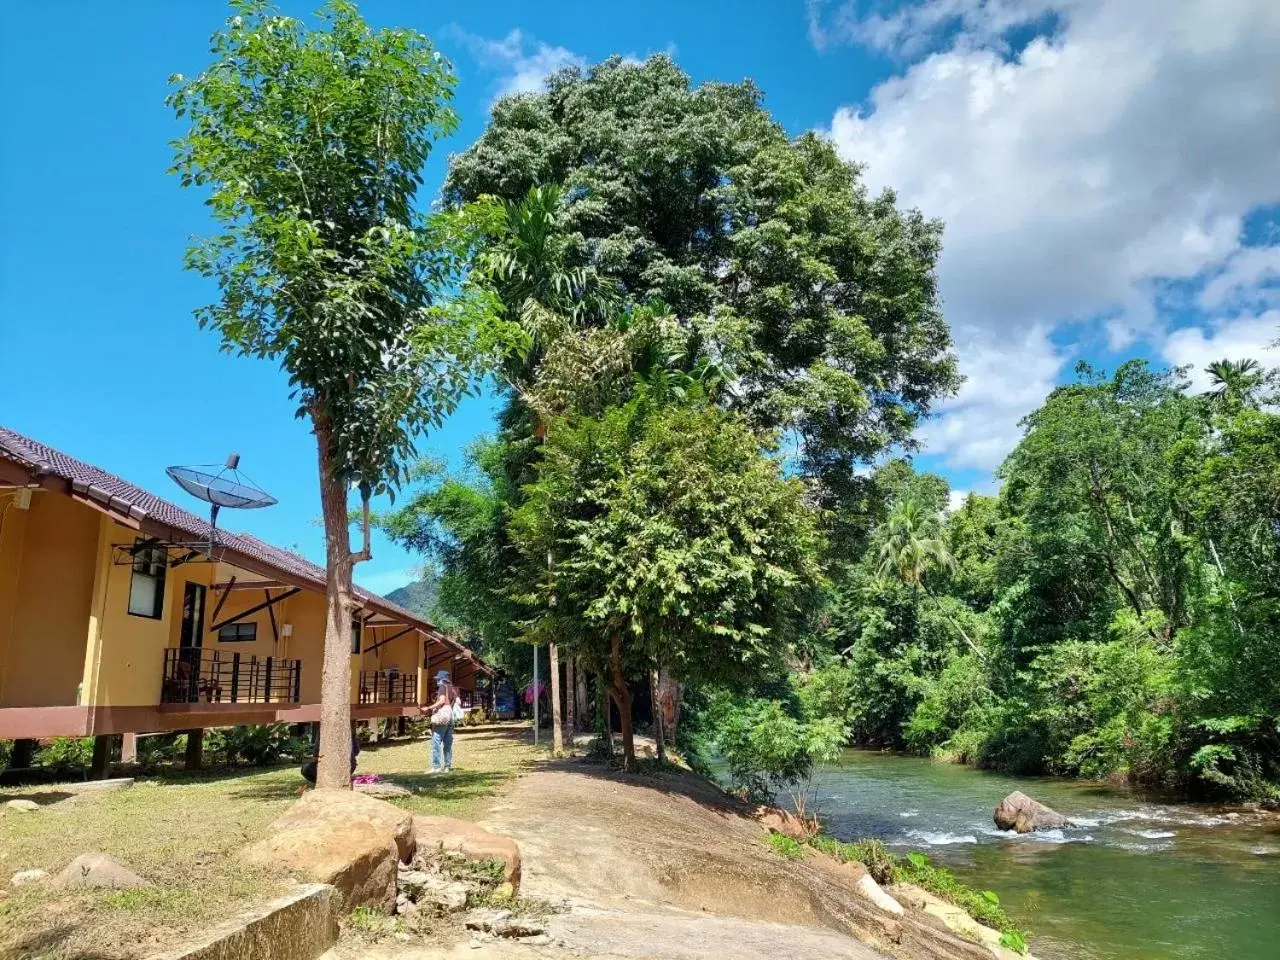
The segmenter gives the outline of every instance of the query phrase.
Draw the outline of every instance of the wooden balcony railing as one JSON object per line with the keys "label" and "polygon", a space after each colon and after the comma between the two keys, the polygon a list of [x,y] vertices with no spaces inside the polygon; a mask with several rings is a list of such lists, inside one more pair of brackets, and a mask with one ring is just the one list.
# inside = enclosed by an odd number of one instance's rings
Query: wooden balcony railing
{"label": "wooden balcony railing", "polygon": [[161,703],[298,703],[300,699],[301,662],[297,660],[204,650],[197,648],[170,648],[165,651]]}
{"label": "wooden balcony railing", "polygon": [[375,670],[373,671],[361,671],[359,675],[359,704],[417,704],[417,673],[405,673],[394,670]]}

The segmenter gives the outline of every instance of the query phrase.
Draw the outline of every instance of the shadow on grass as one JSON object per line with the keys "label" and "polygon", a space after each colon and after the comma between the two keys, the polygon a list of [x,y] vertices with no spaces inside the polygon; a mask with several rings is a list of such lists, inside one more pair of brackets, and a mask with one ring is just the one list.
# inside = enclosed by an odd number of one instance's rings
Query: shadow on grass
{"label": "shadow on grass", "polygon": [[[51,956],[60,958],[70,956],[59,948],[79,929],[79,924],[71,923],[49,927],[21,937],[9,943],[0,942],[0,960],[25,960],[29,958]],[[77,951],[71,960],[96,960],[96,957]]]}
{"label": "shadow on grass", "polygon": [[[479,771],[457,770],[445,774],[403,773],[381,775],[383,780],[409,789],[417,798],[447,801],[468,799],[489,794],[498,786],[514,778],[518,774],[514,769],[510,771]],[[410,798],[395,798],[406,800]]]}
{"label": "shadow on grass", "polygon": [[28,788],[20,792],[10,794],[6,792],[0,800],[0,803],[6,803],[13,800],[28,800],[41,805],[49,805],[77,795],[73,792],[54,790],[43,790],[36,788]]}
{"label": "shadow on grass", "polygon": [[298,768],[302,762],[290,760],[259,766],[239,766],[205,767],[195,770],[166,769],[137,775],[137,781],[162,786],[188,786],[217,781],[237,780],[262,776]]}

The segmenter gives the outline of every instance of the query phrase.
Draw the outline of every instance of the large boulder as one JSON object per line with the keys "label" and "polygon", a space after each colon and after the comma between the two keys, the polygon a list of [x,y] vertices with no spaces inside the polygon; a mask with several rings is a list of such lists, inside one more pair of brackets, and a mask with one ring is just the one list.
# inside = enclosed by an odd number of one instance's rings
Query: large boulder
{"label": "large boulder", "polygon": [[86,853],[77,857],[53,878],[52,885],[60,889],[89,888],[101,888],[117,890],[126,890],[149,885],[146,881],[118,861],[102,853]]}
{"label": "large boulder", "polygon": [[993,818],[997,827],[1003,830],[1014,829],[1019,835],[1037,830],[1054,829],[1072,826],[1071,821],[1055,811],[1016,790],[1004,798],[995,808]]}
{"label": "large boulder", "polygon": [[414,850],[413,816],[385,802],[343,790],[315,790],[305,795],[273,824],[274,834],[243,851],[244,858],[254,865],[300,873],[319,882],[333,885],[342,893],[347,910],[363,906],[391,911],[396,903],[397,860],[412,858]]}
{"label": "large boulder", "polygon": [[418,849],[424,853],[434,850],[459,853],[472,860],[495,860],[504,864],[504,878],[501,893],[513,896],[519,891],[522,864],[520,848],[513,840],[487,831],[473,823],[442,816],[414,815],[413,820],[413,831]]}
{"label": "large boulder", "polygon": [[394,839],[400,860],[407,863],[412,860],[415,851],[413,817],[411,813],[382,800],[348,790],[319,789],[310,791],[290,807],[272,826],[277,831],[308,825],[323,820],[336,820],[344,822],[363,821]]}

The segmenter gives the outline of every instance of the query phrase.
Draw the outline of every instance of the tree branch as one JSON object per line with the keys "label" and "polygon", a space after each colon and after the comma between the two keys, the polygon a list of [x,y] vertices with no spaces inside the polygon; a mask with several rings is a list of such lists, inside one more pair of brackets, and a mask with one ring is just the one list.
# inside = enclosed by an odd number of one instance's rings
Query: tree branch
{"label": "tree branch", "polygon": [[351,553],[351,563],[355,564],[370,560],[372,556],[371,549],[371,523],[370,494],[362,490],[362,539],[363,545],[361,551]]}

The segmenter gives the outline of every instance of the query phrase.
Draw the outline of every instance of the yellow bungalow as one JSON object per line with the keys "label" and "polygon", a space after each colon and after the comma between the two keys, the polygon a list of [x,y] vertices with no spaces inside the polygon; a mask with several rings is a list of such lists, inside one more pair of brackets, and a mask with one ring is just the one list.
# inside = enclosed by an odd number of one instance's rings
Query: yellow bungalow
{"label": "yellow bungalow", "polygon": [[[296,555],[249,536],[212,529],[206,521],[117,477],[0,426],[0,739],[30,739],[54,736],[96,736],[270,722],[308,723],[319,718],[326,571]],[[352,619],[352,718],[415,717],[434,694],[434,674],[447,668],[462,691],[475,695],[477,679],[494,673],[483,661],[421,617],[358,588],[359,608]]]}

